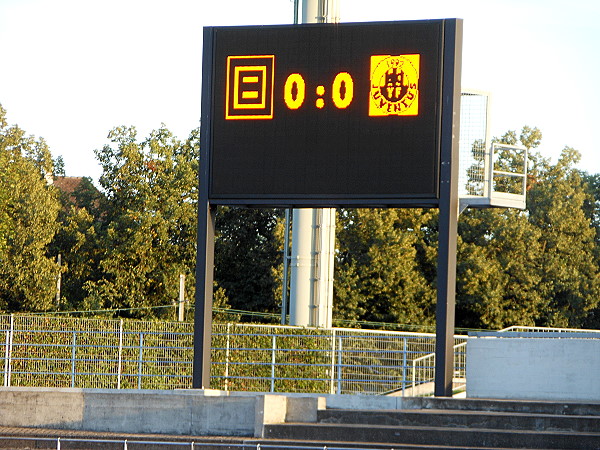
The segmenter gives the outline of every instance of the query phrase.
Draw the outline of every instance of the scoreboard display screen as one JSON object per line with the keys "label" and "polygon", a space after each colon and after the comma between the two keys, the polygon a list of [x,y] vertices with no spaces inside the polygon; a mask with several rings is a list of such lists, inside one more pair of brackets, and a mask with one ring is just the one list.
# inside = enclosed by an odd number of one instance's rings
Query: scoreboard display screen
{"label": "scoreboard display screen", "polygon": [[289,206],[398,205],[437,205],[439,196],[442,95],[452,95],[455,86],[443,86],[444,27],[447,20],[422,21],[345,24],[317,24],[240,27],[207,27],[204,31],[202,133],[203,137],[203,164],[207,164],[208,199],[215,204]]}

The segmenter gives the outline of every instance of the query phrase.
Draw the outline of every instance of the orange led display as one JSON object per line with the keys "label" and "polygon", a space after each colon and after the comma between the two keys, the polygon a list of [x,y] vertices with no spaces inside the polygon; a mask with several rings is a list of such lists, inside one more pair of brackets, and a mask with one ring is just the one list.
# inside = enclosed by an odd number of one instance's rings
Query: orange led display
{"label": "orange led display", "polygon": [[[351,104],[354,97],[354,82],[352,76],[347,72],[340,72],[334,78],[331,89],[331,98],[335,106],[339,109],[345,109]],[[292,110],[298,109],[303,105],[306,95],[306,83],[303,76],[298,73],[292,73],[287,78],[284,87],[284,101],[287,107]],[[315,90],[318,97],[315,102],[316,108],[323,109],[325,105],[325,101],[323,97],[326,93],[326,87],[323,85],[318,85]]]}
{"label": "orange led display", "polygon": [[451,61],[460,53],[446,37],[457,31],[455,19],[400,22],[213,27],[206,28],[203,64],[202,125],[208,151],[210,184],[209,199],[220,204],[279,207],[334,205],[338,206],[401,205],[436,206],[439,198],[441,166],[441,134],[449,129],[442,127],[442,99],[455,94],[446,60]]}
{"label": "orange led display", "polygon": [[303,103],[306,95],[305,91],[306,87],[305,81],[301,75],[297,73],[292,73],[294,74],[290,74],[286,80],[284,87],[284,101],[286,105],[289,109],[295,110],[299,108]]}
{"label": "orange led display", "polygon": [[273,99],[274,69],[275,55],[257,55],[245,56],[227,56],[227,63],[225,116],[226,120],[255,119],[273,119]]}

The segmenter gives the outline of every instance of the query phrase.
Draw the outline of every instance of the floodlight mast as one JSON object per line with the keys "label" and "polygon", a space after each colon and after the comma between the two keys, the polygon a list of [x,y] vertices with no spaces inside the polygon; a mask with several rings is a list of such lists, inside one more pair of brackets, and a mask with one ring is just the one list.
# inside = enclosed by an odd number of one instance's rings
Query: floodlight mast
{"label": "floodlight mast", "polygon": [[[289,325],[329,328],[332,326],[333,286],[333,276],[335,241],[335,208],[310,209],[306,208],[297,208],[292,211],[292,245],[290,261],[290,292]],[[302,5],[302,23],[322,23],[339,22],[339,0],[303,0]],[[283,285],[282,324],[285,320],[287,285]],[[295,23],[297,23],[297,13],[295,13]]]}

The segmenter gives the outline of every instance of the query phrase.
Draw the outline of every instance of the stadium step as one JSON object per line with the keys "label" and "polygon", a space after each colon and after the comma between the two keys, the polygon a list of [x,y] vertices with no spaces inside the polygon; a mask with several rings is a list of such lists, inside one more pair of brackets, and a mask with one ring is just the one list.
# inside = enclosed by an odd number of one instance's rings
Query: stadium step
{"label": "stadium step", "polygon": [[[411,409],[395,410],[337,410],[331,409],[319,411],[317,424],[293,423],[265,425],[265,438],[292,441],[316,441],[328,443],[328,447],[352,443],[369,443],[373,446],[392,445],[396,448],[442,448],[465,449],[474,448],[505,449],[509,448],[546,449],[600,449],[600,404],[480,400],[434,399],[420,399],[412,404],[409,398],[404,404]],[[422,409],[413,409],[418,404]]]}

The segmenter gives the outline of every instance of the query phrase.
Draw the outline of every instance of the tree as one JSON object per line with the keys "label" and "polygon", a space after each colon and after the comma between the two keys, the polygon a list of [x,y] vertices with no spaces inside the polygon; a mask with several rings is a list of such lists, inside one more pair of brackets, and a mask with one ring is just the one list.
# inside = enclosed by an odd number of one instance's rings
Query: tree
{"label": "tree", "polygon": [[3,169],[0,173],[0,309],[8,311],[40,311],[52,309],[55,296],[58,265],[46,253],[47,246],[53,238],[57,228],[57,216],[60,206],[55,188],[48,183],[48,178],[52,172],[52,162],[49,150],[44,140],[28,136],[17,126],[8,126],[4,109],[0,105],[0,165]]}
{"label": "tree", "polygon": [[431,224],[432,212],[428,210],[414,209],[343,209],[338,214],[338,254],[335,267],[334,298],[334,314],[336,319],[359,320],[424,325],[433,323],[435,304],[435,291],[421,264],[425,260],[429,260],[433,255],[423,242]]}
{"label": "tree", "polygon": [[178,141],[163,125],[142,142],[138,143],[135,128],[117,127],[108,135],[115,147],[108,145],[96,152],[103,169],[100,183],[106,196],[106,204],[100,229],[103,252],[100,258],[101,276],[87,283],[88,296],[85,303],[89,309],[110,308],[136,309],[129,314],[138,317],[169,316],[173,312],[169,308],[178,297],[179,275],[186,274],[186,293],[188,298],[193,298],[195,257],[198,159],[199,155],[199,132],[195,129],[185,142]]}
{"label": "tree", "polygon": [[[499,328],[514,324],[531,325],[580,327],[598,300],[598,276],[595,231],[585,205],[590,205],[589,189],[574,166],[578,159],[578,153],[567,147],[556,165],[552,165],[538,153],[530,151],[540,143],[541,133],[536,128],[524,127],[518,138],[516,132],[510,131],[496,141],[512,145],[519,143],[530,148],[527,211],[501,210],[467,211],[461,215],[459,226],[460,233],[457,284],[457,323],[461,326]],[[500,168],[510,170],[515,162],[509,155],[500,154]]]}
{"label": "tree", "polygon": [[[59,228],[49,248],[49,254],[61,259],[61,296],[59,308],[68,311],[84,309],[84,300],[87,295],[85,284],[91,281],[97,281],[100,274],[99,266],[101,252],[100,232],[103,224],[101,208],[103,196],[93,185],[92,181],[88,178],[62,177],[55,177],[54,182],[61,192],[60,198],[62,207],[58,216]],[[70,184],[75,184],[74,189],[70,191]]]}
{"label": "tree", "polygon": [[[586,200],[584,208],[586,217],[588,217],[596,230],[596,234],[595,238],[596,242],[596,252],[600,251],[600,174],[589,174],[583,171],[580,175],[588,193],[588,200]],[[596,257],[600,257],[599,253]]]}
{"label": "tree", "polygon": [[281,290],[277,282],[282,278],[277,274],[281,269],[283,244],[281,230],[277,228],[283,213],[279,209],[250,209],[231,207],[218,207],[216,221],[215,256],[215,279],[218,285],[224,289],[232,307],[239,310],[263,312],[279,312]]}
{"label": "tree", "polygon": [[596,232],[590,217],[586,215],[585,206],[593,201],[579,171],[573,168],[580,158],[580,154],[572,148],[566,147],[556,165],[549,167],[545,172],[542,179],[533,185],[529,192],[528,208],[530,213],[529,221],[541,231],[540,241],[544,250],[541,260],[543,275],[538,287],[540,293],[548,302],[542,310],[539,322],[542,325],[580,327],[586,322],[586,317],[600,302],[600,274],[598,270],[598,256],[595,250]]}
{"label": "tree", "polygon": [[539,241],[541,232],[529,223],[526,212],[507,209],[488,209],[463,212],[459,222],[459,233],[460,237],[458,245],[456,322],[458,327],[485,328],[499,329],[509,325],[535,325],[540,313],[539,308],[544,306],[543,299],[537,290],[541,275],[539,258],[542,251]]}

